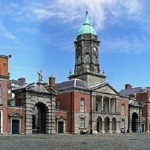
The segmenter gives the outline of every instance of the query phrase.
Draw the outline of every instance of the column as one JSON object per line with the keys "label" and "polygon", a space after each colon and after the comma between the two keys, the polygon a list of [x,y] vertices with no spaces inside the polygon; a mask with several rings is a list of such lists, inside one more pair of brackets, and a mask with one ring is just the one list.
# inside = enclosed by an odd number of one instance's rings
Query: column
{"label": "column", "polygon": [[109,133],[112,133],[112,121],[110,121],[109,124]]}
{"label": "column", "polygon": [[119,133],[120,133],[120,121],[116,121],[116,132]]}
{"label": "column", "polygon": [[102,105],[101,106],[101,111],[105,111],[103,110],[104,102],[104,97],[102,95],[101,102]]}
{"label": "column", "polygon": [[115,112],[118,112],[118,99],[116,99],[115,102]]}
{"label": "column", "polygon": [[31,104],[27,103],[26,104],[26,112],[25,110],[26,116],[25,129],[25,133],[28,134],[32,134],[32,111]]}
{"label": "column", "polygon": [[111,112],[111,98],[109,98],[109,112]]}
{"label": "column", "polygon": [[92,111],[95,111],[96,109],[96,96],[94,95],[92,95]]}
{"label": "column", "polygon": [[96,126],[97,122],[96,121],[92,121],[92,132],[93,134],[97,134]]}
{"label": "column", "polygon": [[103,120],[102,123],[102,133],[105,133],[105,129],[104,128],[105,124]]}

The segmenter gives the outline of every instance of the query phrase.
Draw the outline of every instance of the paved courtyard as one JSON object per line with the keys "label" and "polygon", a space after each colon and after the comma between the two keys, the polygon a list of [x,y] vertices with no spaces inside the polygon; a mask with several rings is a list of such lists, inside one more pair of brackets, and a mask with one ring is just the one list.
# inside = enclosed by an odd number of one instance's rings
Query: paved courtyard
{"label": "paved courtyard", "polygon": [[150,150],[150,134],[146,133],[135,133],[133,134],[130,133],[126,134],[113,134],[85,135],[69,135],[71,134],[65,135],[64,134],[60,135],[13,135],[9,136],[1,135],[0,138],[0,150]]}

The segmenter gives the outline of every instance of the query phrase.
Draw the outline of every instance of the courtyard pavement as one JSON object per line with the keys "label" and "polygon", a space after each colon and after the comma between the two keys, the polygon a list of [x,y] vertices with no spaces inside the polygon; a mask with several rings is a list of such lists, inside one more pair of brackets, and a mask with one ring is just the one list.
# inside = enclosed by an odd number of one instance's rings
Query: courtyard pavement
{"label": "courtyard pavement", "polygon": [[124,134],[107,134],[87,135],[76,135],[66,134],[46,135],[39,134],[29,135],[0,135],[0,150],[150,150],[150,133],[128,133]]}

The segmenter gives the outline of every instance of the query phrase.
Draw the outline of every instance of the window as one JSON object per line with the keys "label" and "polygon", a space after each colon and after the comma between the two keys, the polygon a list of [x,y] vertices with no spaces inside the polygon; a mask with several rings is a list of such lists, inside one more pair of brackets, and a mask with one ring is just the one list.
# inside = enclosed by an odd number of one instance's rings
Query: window
{"label": "window", "polygon": [[80,112],[85,112],[85,100],[82,98],[80,101]]}
{"label": "window", "polygon": [[97,59],[95,55],[93,57],[93,63],[96,64],[97,63]]}
{"label": "window", "polygon": [[80,128],[85,128],[85,118],[80,118]]}
{"label": "window", "polygon": [[90,58],[89,54],[86,54],[84,59],[84,63],[89,64],[90,62]]}
{"label": "window", "polygon": [[121,128],[124,128],[125,126],[125,120],[123,118],[121,121]]}
{"label": "window", "polygon": [[125,115],[125,106],[126,105],[122,104],[121,109],[121,115]]}
{"label": "window", "polygon": [[96,103],[96,111],[98,111],[98,103]]}
{"label": "window", "polygon": [[2,103],[2,86],[0,84],[0,106]]}
{"label": "window", "polygon": [[60,100],[57,100],[57,109],[60,110]]}

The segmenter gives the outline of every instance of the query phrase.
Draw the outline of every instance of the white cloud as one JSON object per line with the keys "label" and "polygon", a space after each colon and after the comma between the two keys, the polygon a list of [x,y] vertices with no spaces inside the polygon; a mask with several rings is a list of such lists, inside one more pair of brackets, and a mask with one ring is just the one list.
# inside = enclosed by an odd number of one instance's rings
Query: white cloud
{"label": "white cloud", "polygon": [[[123,36],[125,37],[120,37],[111,39],[109,38],[103,39],[101,46],[103,47],[102,50],[102,52],[106,53],[110,52],[117,53],[126,53],[139,54],[144,51],[149,51],[150,44],[149,43],[149,37],[135,37]],[[142,40],[142,45],[141,43]]]}
{"label": "white cloud", "polygon": [[54,14],[47,10],[42,8],[35,8],[33,11],[33,12],[37,17],[38,20],[45,20],[53,16]]}
{"label": "white cloud", "polygon": [[11,40],[17,41],[17,39],[15,35],[10,31],[8,31],[6,27],[1,23],[0,24],[0,31],[2,34],[0,35],[2,35],[8,39]]}
{"label": "white cloud", "polygon": [[96,29],[102,29],[106,21],[112,20],[122,17],[135,19],[135,17],[139,16],[142,10],[143,3],[139,0],[86,0],[54,0],[48,1],[46,0],[41,2],[37,1],[28,1],[24,0],[24,2],[13,3],[10,1],[4,6],[2,10],[3,14],[5,13],[11,15],[16,19],[23,19],[21,20],[30,19],[36,21],[53,21],[50,19],[61,19],[62,22],[73,22],[77,19],[80,24],[81,19],[83,23],[83,17],[86,17],[82,14],[87,10],[89,11],[89,14],[91,22],[96,26]]}

